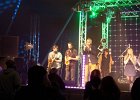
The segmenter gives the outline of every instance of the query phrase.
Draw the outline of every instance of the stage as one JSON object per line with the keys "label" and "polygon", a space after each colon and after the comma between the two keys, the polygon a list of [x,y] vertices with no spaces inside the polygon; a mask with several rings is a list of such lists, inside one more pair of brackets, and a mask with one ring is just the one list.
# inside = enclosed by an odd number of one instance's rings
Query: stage
{"label": "stage", "polygon": [[[66,100],[83,100],[83,95],[84,89],[79,89],[75,88],[71,89],[73,88],[67,88],[65,91]],[[121,93],[120,100],[131,100],[131,98],[130,91],[121,91]]]}

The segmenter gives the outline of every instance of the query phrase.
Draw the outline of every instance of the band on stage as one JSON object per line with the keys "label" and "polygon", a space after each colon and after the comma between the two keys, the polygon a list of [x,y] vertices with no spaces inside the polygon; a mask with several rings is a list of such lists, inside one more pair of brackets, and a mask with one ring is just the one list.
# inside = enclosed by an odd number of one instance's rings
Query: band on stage
{"label": "band on stage", "polygon": [[[90,74],[94,69],[98,69],[101,73],[101,76],[102,78],[109,75],[112,71],[112,66],[114,65],[114,61],[112,55],[109,50],[108,48],[97,48],[93,45],[92,40],[91,38],[87,38],[85,45],[83,47],[83,54],[85,58],[84,63],[84,79],[85,83],[89,81]],[[52,50],[49,54],[48,56],[48,60],[47,71],[49,72],[52,68],[56,68],[58,72],[58,74],[62,76],[63,72],[62,69],[62,65],[65,66],[64,74],[64,80],[69,81],[76,81],[75,77],[78,74],[76,70],[78,65],[77,64],[78,62],[81,58],[82,57],[78,55],[78,51],[74,46],[72,42],[68,42],[67,44],[67,48],[64,54],[64,62],[62,59],[62,54],[59,50],[59,48],[56,44],[52,46]],[[129,46],[123,56],[124,71],[123,73],[126,77],[128,82],[134,82],[134,77],[136,76],[136,72],[140,70],[139,65],[140,67],[140,53],[138,57],[133,53],[133,49]],[[102,39],[101,43],[104,42],[106,42],[105,39]],[[101,45],[102,44],[98,45],[101,46]],[[82,68],[82,67],[83,66],[79,67]],[[83,58],[82,59],[83,61]]]}

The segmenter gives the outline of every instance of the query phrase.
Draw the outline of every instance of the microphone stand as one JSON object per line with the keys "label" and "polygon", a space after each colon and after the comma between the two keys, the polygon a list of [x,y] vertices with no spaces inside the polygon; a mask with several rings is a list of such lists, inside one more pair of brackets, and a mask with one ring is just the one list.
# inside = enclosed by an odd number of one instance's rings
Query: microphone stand
{"label": "microphone stand", "polygon": [[123,54],[131,47],[127,47],[121,54],[119,57],[120,61],[121,73],[121,75],[119,79],[118,78],[118,82],[123,83],[127,83],[127,80],[124,75],[124,58]]}

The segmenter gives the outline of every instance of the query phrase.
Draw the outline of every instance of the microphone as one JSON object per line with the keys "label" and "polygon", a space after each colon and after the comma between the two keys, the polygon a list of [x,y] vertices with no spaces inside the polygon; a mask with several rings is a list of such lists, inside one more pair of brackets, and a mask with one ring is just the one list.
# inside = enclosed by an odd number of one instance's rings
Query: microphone
{"label": "microphone", "polygon": [[83,49],[85,52],[86,48],[86,45],[84,45]]}
{"label": "microphone", "polygon": [[130,48],[130,44],[128,44],[128,48]]}

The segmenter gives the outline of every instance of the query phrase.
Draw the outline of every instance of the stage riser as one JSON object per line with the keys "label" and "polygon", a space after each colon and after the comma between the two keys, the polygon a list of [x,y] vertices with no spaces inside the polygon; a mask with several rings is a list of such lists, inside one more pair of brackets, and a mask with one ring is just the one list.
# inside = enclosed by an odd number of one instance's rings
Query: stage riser
{"label": "stage riser", "polygon": [[[84,90],[82,89],[66,89],[65,93],[66,99],[67,100],[83,100],[83,96]],[[133,100],[131,98],[130,91],[126,91],[128,92],[121,92],[120,100]]]}

